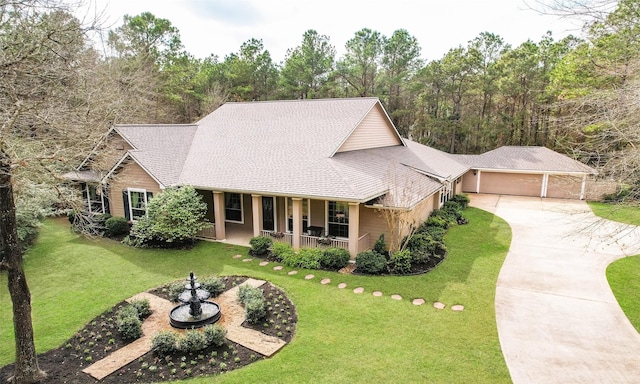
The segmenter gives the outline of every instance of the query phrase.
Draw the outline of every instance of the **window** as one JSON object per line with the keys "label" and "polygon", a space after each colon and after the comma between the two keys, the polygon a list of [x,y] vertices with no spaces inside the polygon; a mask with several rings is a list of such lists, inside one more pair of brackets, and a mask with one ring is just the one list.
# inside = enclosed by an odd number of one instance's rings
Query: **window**
{"label": "window", "polygon": [[332,236],[349,238],[349,204],[345,202],[328,201],[328,235]]}
{"label": "window", "polygon": [[[302,211],[303,219],[302,221],[303,225],[302,232],[306,233],[308,229],[310,214],[309,216],[310,199],[302,199]],[[287,226],[286,230],[289,232],[293,232],[293,201],[291,197],[286,197],[287,221]]]}
{"label": "window", "polygon": [[125,216],[128,220],[138,220],[146,215],[147,206],[149,202],[153,195],[151,192],[148,192],[144,189],[136,189],[130,188],[122,192],[123,196]]}
{"label": "window", "polygon": [[93,185],[85,183],[81,183],[82,192],[83,200],[85,207],[86,211],[92,213],[108,213],[108,206],[105,206],[103,198],[105,192],[95,186],[97,185]]}
{"label": "window", "polygon": [[225,193],[225,213],[226,221],[232,222],[243,223],[243,208],[242,195],[237,193]]}

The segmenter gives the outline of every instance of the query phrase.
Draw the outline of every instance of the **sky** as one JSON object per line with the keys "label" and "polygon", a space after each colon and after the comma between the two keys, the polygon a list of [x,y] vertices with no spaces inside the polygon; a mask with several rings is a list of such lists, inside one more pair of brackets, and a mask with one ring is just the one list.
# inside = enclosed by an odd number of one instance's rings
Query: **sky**
{"label": "sky", "polygon": [[[222,60],[228,54],[238,52],[242,43],[252,38],[262,39],[264,46],[277,64],[285,59],[287,50],[299,46],[304,32],[311,29],[330,38],[330,43],[336,48],[337,58],[343,56],[345,43],[363,28],[368,28],[390,37],[396,29],[404,29],[417,38],[422,50],[422,58],[428,61],[439,59],[450,49],[467,43],[482,32],[489,32],[499,35],[509,44],[516,46],[530,39],[537,42],[548,31],[552,31],[554,38],[558,40],[569,34],[580,34],[580,25],[575,22],[531,10],[524,0],[289,0],[92,0],[88,14],[101,13],[106,26],[119,27],[124,14],[134,16],[147,11],[158,17],[167,19],[178,29],[186,51],[199,58],[204,58],[214,54]],[[529,0],[529,4],[535,4],[537,0]]]}

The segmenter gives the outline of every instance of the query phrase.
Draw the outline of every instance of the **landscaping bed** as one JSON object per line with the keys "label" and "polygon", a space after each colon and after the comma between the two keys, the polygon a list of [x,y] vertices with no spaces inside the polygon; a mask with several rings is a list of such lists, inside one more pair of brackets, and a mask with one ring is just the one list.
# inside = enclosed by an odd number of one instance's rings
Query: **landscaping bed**
{"label": "landscaping bed", "polygon": [[[240,368],[253,362],[264,359],[262,355],[233,342],[226,340],[222,346],[212,346],[194,353],[176,352],[162,357],[151,351],[116,371],[99,382],[104,383],[141,383],[177,380],[191,377],[215,374]],[[39,366],[49,375],[42,383],[90,384],[98,381],[81,370],[132,342],[122,338],[116,324],[116,313],[127,302],[121,302],[92,320],[64,344],[39,356]],[[245,321],[242,325],[271,336],[277,337],[288,343],[292,340],[297,324],[297,316],[293,304],[282,290],[267,282],[261,287],[267,306],[267,314],[263,321],[257,324],[249,324]],[[248,278],[243,276],[227,276],[219,278],[224,282],[225,291],[244,282]],[[13,364],[0,368],[0,382],[5,382],[14,372]],[[163,286],[149,291],[155,295],[168,299],[167,287]]]}

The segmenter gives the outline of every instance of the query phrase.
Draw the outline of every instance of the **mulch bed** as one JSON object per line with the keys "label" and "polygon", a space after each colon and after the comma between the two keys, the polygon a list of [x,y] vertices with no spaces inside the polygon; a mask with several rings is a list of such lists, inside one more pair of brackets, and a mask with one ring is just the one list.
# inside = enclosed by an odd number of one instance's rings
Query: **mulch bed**
{"label": "mulch bed", "polygon": [[[38,356],[40,368],[49,375],[42,383],[49,384],[67,383],[72,384],[117,383],[144,383],[176,380],[199,376],[211,375],[240,368],[266,357],[238,344],[228,341],[220,347],[212,347],[193,353],[179,352],[163,357],[150,352],[99,381],[86,374],[81,370],[131,342],[121,338],[116,325],[116,311],[127,303],[121,302],[91,321],[82,329],[59,347]],[[282,290],[267,282],[262,288],[268,309],[267,317],[260,324],[242,324],[244,326],[281,339],[287,343],[291,341],[294,335],[297,323],[297,317],[294,305]],[[248,277],[240,276],[221,276],[227,290],[245,281]],[[14,372],[13,364],[0,368],[0,382],[5,382]],[[149,291],[168,300],[167,287],[160,287]]]}

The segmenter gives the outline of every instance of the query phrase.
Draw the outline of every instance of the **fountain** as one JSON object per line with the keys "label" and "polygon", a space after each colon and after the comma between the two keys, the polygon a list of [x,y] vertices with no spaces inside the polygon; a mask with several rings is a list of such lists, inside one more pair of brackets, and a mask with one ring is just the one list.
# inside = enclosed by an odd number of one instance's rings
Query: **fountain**
{"label": "fountain", "polygon": [[171,327],[186,329],[197,328],[214,323],[220,319],[221,313],[219,305],[213,302],[206,300],[210,297],[210,293],[205,289],[200,288],[200,284],[196,282],[197,279],[191,271],[188,279],[185,279],[189,282],[185,286],[185,291],[179,295],[178,300],[182,303],[172,309],[169,315]]}

